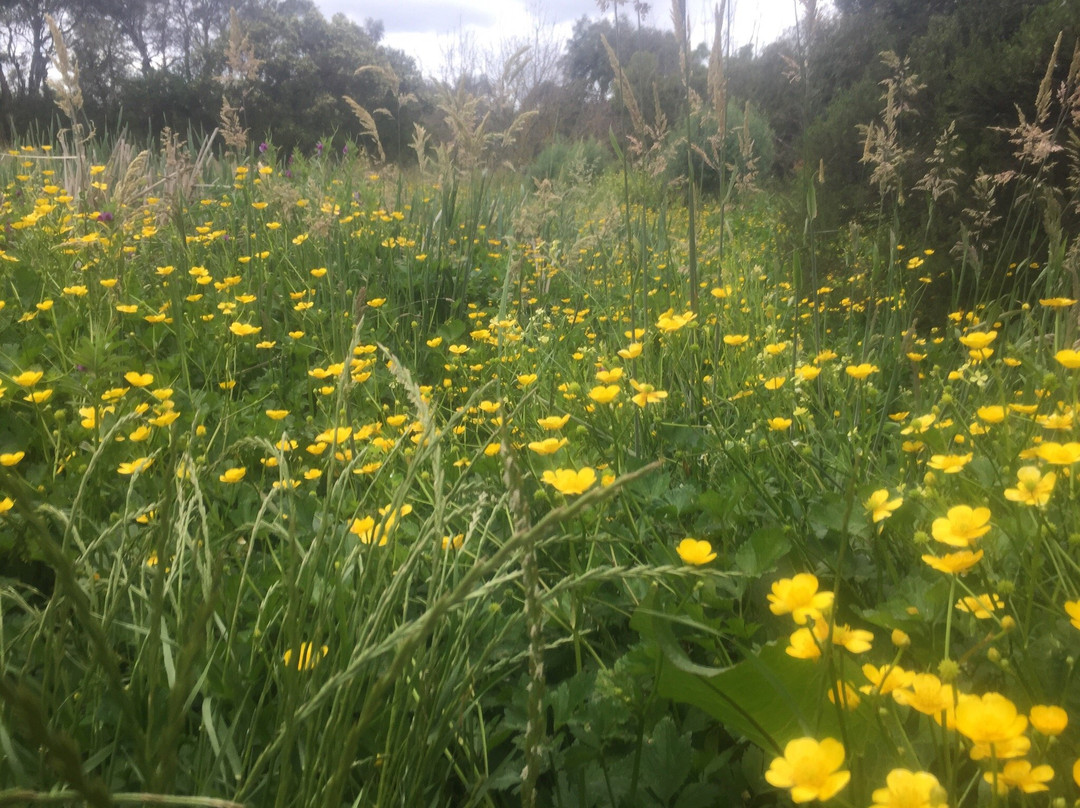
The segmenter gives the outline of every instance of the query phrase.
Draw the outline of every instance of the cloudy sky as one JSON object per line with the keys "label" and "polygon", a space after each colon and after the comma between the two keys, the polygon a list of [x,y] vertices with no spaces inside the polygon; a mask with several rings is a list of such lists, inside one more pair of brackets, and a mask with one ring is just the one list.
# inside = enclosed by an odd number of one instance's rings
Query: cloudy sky
{"label": "cloudy sky", "polygon": [[[596,17],[599,13],[595,3],[588,0],[396,0],[384,3],[369,3],[358,0],[315,0],[327,18],[340,12],[360,23],[369,17],[381,20],[385,27],[385,43],[413,55],[427,75],[439,75],[446,61],[446,57],[464,37],[476,48],[497,51],[500,41],[517,37],[531,38],[538,24],[543,35],[549,33],[560,43],[569,38],[574,21],[585,15]],[[796,0],[728,0],[734,11],[732,42],[735,49],[749,43],[765,45],[794,23]],[[712,41],[713,3],[705,0],[688,0],[693,43]],[[654,0],[648,24],[670,29],[670,4]]]}

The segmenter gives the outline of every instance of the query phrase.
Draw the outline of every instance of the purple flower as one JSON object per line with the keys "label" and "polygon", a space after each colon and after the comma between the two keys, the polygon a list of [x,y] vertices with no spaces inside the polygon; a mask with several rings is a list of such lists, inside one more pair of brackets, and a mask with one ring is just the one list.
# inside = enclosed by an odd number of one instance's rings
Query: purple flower
{"label": "purple flower", "polygon": [[321,141],[316,143],[315,148],[317,153],[321,156],[323,151],[324,147],[323,143]]}
{"label": "purple flower", "polygon": [[106,211],[104,212],[100,212],[96,218],[98,222],[108,223],[113,221],[113,213]]}
{"label": "purple flower", "polygon": [[348,152],[348,145],[346,144],[342,149],[342,154],[343,156],[347,156]]}
{"label": "purple flower", "polygon": [[286,169],[283,173],[284,177],[287,178],[291,179],[293,175],[290,169]]}
{"label": "purple flower", "polygon": [[268,150],[269,146],[268,145],[265,141],[259,144],[259,151],[260,153],[264,153]]}

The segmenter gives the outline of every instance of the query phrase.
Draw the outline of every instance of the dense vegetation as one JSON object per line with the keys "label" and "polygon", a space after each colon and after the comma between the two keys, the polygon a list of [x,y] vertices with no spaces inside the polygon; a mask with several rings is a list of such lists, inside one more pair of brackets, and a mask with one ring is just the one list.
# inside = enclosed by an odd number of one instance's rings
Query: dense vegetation
{"label": "dense vegetation", "polygon": [[[540,150],[532,126],[564,126],[562,116],[537,116],[501,82],[464,81],[425,107],[423,81],[378,45],[378,26],[323,20],[307,6],[256,6],[204,25],[204,40],[149,46],[143,89],[171,113],[169,71],[208,76],[227,106],[204,111],[224,138],[163,132],[144,150],[94,118],[141,79],[123,64],[95,91],[76,38],[70,51],[56,22],[51,90],[65,128],[13,132],[0,161],[0,804],[233,806],[706,806],[824,801],[853,806],[1068,805],[1080,798],[1080,700],[1075,667],[1080,625],[1080,512],[1075,509],[1080,310],[1080,47],[1060,4],[1012,4],[1015,57],[1010,105],[946,120],[952,84],[928,66],[927,39],[953,29],[957,55],[998,29],[963,3],[845,2],[829,20],[806,14],[774,99],[764,89],[783,42],[758,56],[694,50],[685,27],[667,35],[615,21],[581,22],[565,59],[600,45],[581,77],[550,92],[578,111],[563,139]],[[320,111],[276,120],[272,135],[253,123],[305,85],[268,84],[274,57],[289,65],[291,19],[338,30],[341,65],[368,47],[346,79],[380,86],[381,97],[342,83]],[[843,65],[839,45],[861,18],[867,61]],[[96,14],[132,14],[137,4],[93,5]],[[279,57],[259,38],[281,31]]]}

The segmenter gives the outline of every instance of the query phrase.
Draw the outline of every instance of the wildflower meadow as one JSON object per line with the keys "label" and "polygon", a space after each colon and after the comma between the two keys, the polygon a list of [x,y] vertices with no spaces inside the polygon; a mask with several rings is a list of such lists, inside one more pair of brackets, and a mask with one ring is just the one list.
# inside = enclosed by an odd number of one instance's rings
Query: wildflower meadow
{"label": "wildflower meadow", "polygon": [[[879,213],[839,230],[819,229],[815,195],[825,175],[808,167],[793,194],[762,190],[745,168],[716,194],[656,182],[649,150],[613,140],[614,163],[600,170],[578,161],[560,176],[535,183],[466,151],[499,148],[490,137],[436,151],[414,140],[419,165],[403,168],[381,161],[369,138],[301,152],[168,138],[139,147],[72,129],[9,144],[0,169],[0,805],[349,806],[694,806],[820,803],[845,806],[1073,805],[1080,797],[1080,514],[1076,478],[1080,470],[1080,249],[1063,221],[1077,194],[1042,204],[1051,156],[1076,158],[1079,56],[1065,83],[1020,123],[1001,240],[956,224],[948,238],[903,223],[884,170]],[[887,166],[887,124],[878,123],[866,159]],[[1062,149],[1024,152],[1031,125]]]}

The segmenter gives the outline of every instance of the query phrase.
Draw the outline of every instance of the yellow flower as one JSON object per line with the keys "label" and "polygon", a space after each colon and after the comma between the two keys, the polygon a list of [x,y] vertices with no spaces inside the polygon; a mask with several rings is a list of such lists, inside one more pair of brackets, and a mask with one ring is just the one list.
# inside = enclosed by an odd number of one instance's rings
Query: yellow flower
{"label": "yellow flower", "polygon": [[825,801],[833,797],[846,786],[850,778],[850,772],[840,770],[845,754],[844,746],[834,738],[825,738],[820,742],[813,738],[805,737],[792,740],[785,746],[783,756],[774,759],[765,775],[766,780],[775,787],[790,789],[792,802],[803,803],[815,800]]}
{"label": "yellow flower", "polygon": [[153,463],[153,459],[149,457],[141,457],[129,462],[121,462],[118,468],[118,473],[125,475],[131,475],[142,472],[146,469]]}
{"label": "yellow flower", "polygon": [[1,515],[11,510],[14,506],[14,500],[9,497],[5,497],[0,500],[0,515]]}
{"label": "yellow flower", "polygon": [[948,796],[939,781],[928,771],[910,771],[906,769],[893,769],[885,779],[886,785],[883,789],[874,789],[874,804],[869,808],[948,808]]}
{"label": "yellow flower", "polygon": [[611,384],[619,381],[624,376],[624,370],[621,368],[613,368],[609,370],[599,370],[595,375],[596,380],[604,384]]}
{"label": "yellow flower", "polygon": [[1050,736],[1060,735],[1066,728],[1068,724],[1068,713],[1060,707],[1052,705],[1034,705],[1029,712],[1029,719],[1032,726],[1043,735]]}
{"label": "yellow flower", "polygon": [[821,368],[813,365],[801,365],[795,369],[795,374],[800,380],[809,382],[814,380],[821,372]]}
{"label": "yellow flower", "polygon": [[726,334],[723,338],[724,344],[731,347],[736,347],[741,346],[748,342],[749,338],[749,335],[734,334]]}
{"label": "yellow flower", "polygon": [[44,403],[50,399],[53,393],[51,388],[30,392],[23,400],[36,404],[40,404]]}
{"label": "yellow flower", "polygon": [[676,549],[678,554],[685,563],[693,565],[703,565],[715,559],[717,555],[712,549],[710,542],[691,538],[683,538]]}
{"label": "yellow flower", "polygon": [[538,419],[537,423],[545,430],[553,431],[558,430],[565,426],[570,417],[568,413],[562,416],[549,416]]}
{"label": "yellow flower", "polygon": [[812,573],[800,573],[790,578],[783,578],[773,583],[771,592],[767,597],[770,603],[770,611],[776,615],[790,614],[797,624],[804,625],[811,616],[816,620],[821,617],[831,609],[833,602],[833,593],[828,591],[818,592],[819,581]]}
{"label": "yellow flower", "polygon": [[283,662],[286,667],[298,670],[311,670],[327,655],[329,650],[327,644],[317,648],[312,643],[301,642],[294,665],[293,660],[293,649],[287,649],[283,656]]}
{"label": "yellow flower", "polygon": [[696,319],[697,315],[690,311],[680,314],[674,314],[671,309],[660,315],[657,322],[657,328],[663,332],[672,332],[677,331]]}
{"label": "yellow flower", "polygon": [[786,381],[786,376],[775,376],[764,381],[763,386],[770,391],[774,391],[783,386]]}
{"label": "yellow flower", "polygon": [[991,593],[978,595],[974,597],[970,596],[963,597],[956,603],[955,608],[961,611],[969,613],[978,619],[987,619],[991,617],[993,612],[1003,607],[1004,603],[998,595]]}
{"label": "yellow flower", "polygon": [[261,331],[261,327],[256,326],[246,323],[234,322],[229,325],[229,331],[238,336],[246,336],[256,334]]}
{"label": "yellow flower", "polygon": [[864,653],[872,648],[873,632],[861,629],[853,629],[846,624],[835,624],[833,628],[832,640],[833,644],[843,647],[851,653],[856,654]]}
{"label": "yellow flower", "polygon": [[231,484],[237,483],[244,479],[246,472],[246,467],[234,467],[226,470],[223,474],[219,475],[219,481],[224,483]]}
{"label": "yellow flower", "polygon": [[932,525],[932,534],[935,540],[954,547],[969,547],[990,530],[990,509],[983,507],[974,508],[964,505],[949,508],[946,517],[935,519]]}
{"label": "yellow flower", "polygon": [[793,423],[792,419],[783,417],[775,417],[768,419],[769,429],[773,431],[785,431],[789,429]]}
{"label": "yellow flower", "polygon": [[656,403],[667,398],[668,392],[661,390],[656,390],[653,385],[645,383],[640,383],[632,379],[629,384],[638,392],[632,398],[633,403],[642,408],[651,403]]}
{"label": "yellow flower", "polygon": [[977,563],[984,556],[984,551],[980,549],[976,552],[965,550],[947,554],[941,557],[936,557],[932,555],[922,555],[921,559],[933,569],[948,574],[957,574],[965,572]]}
{"label": "yellow flower", "polygon": [[872,808],[947,808],[947,794],[934,775],[923,771],[915,772],[905,769],[894,769],[886,776],[886,787],[875,790],[872,795],[873,803]]}
{"label": "yellow flower", "polygon": [[130,371],[124,374],[124,380],[133,387],[140,388],[148,386],[153,383],[154,379],[153,375],[149,373],[139,373],[134,371]]}
{"label": "yellow flower", "polygon": [[541,479],[561,493],[568,495],[578,495],[583,493],[595,483],[597,478],[594,470],[588,466],[576,471],[572,469],[545,470]]}
{"label": "yellow flower", "polygon": [[928,462],[928,466],[933,469],[940,470],[947,474],[951,474],[958,473],[973,457],[973,453],[968,453],[964,455],[948,455],[938,454],[932,455]]}
{"label": "yellow flower", "polygon": [[569,442],[565,437],[561,438],[550,437],[540,441],[536,441],[528,443],[528,448],[532,451],[540,455],[549,455],[553,454]]}
{"label": "yellow flower", "polygon": [[633,359],[641,355],[643,348],[642,344],[639,342],[632,342],[625,349],[621,349],[616,353],[622,358],[628,360]]}
{"label": "yellow flower", "polygon": [[940,722],[941,713],[952,712],[954,702],[952,685],[944,684],[935,674],[919,673],[913,676],[907,685],[892,692],[894,700],[899,704],[908,706],[923,714],[933,717]]}
{"label": "yellow flower", "polygon": [[611,385],[598,385],[592,388],[588,394],[589,398],[601,404],[611,403],[620,393],[619,385],[613,384]]}
{"label": "yellow flower", "polygon": [[[1009,760],[996,775],[998,794],[1004,794],[1011,788],[1017,788],[1026,793],[1035,793],[1049,790],[1047,784],[1054,776],[1054,771],[1051,766],[1044,764],[1034,767],[1027,760]],[[985,772],[982,779],[993,785],[994,781],[994,772]]]}
{"label": "yellow flower", "polygon": [[956,729],[975,744],[1000,744],[1011,740],[1021,735],[1027,727],[1027,718],[1018,712],[1014,703],[1002,694],[992,692],[979,696],[970,696],[961,700],[956,707]]}
{"label": "yellow flower", "polygon": [[1072,349],[1064,349],[1057,352],[1054,357],[1057,362],[1067,369],[1075,369],[1080,368],[1080,351]]}
{"label": "yellow flower", "polygon": [[961,344],[970,349],[977,351],[981,351],[985,349],[997,338],[997,331],[989,331],[987,332],[970,332],[959,337]]}
{"label": "yellow flower", "polygon": [[846,374],[857,380],[864,380],[870,375],[880,370],[877,366],[869,363],[861,363],[857,365],[852,365],[845,367]]}
{"label": "yellow flower", "polygon": [[871,514],[872,522],[878,523],[890,517],[894,511],[900,507],[903,503],[903,498],[888,499],[890,495],[888,489],[880,489],[873,492],[867,500],[863,503],[865,509]]}
{"label": "yellow flower", "polygon": [[860,688],[861,692],[868,694],[879,694],[883,695],[892,693],[899,688],[905,688],[909,686],[915,677],[915,673],[901,668],[895,665],[887,665],[880,668],[869,663],[862,666],[862,672],[871,683]]}
{"label": "yellow flower", "polygon": [[1069,601],[1065,602],[1064,607],[1073,627],[1080,629],[1080,600],[1076,601]]}
{"label": "yellow flower", "polygon": [[1035,453],[1039,458],[1053,465],[1070,465],[1080,460],[1080,442],[1069,442],[1064,444],[1049,441],[1041,443],[1037,448]]}
{"label": "yellow flower", "polygon": [[1077,300],[1064,297],[1055,297],[1047,299],[1040,299],[1040,305],[1050,308],[1064,308],[1075,304]]}
{"label": "yellow flower", "polygon": [[25,371],[12,377],[12,381],[16,384],[23,387],[33,387],[43,376],[43,371]]}
{"label": "yellow flower", "polygon": [[352,436],[353,432],[351,427],[346,426],[327,429],[317,435],[315,439],[316,443],[324,443],[334,445],[343,443],[348,440]]}
{"label": "yellow flower", "polygon": [[823,643],[827,637],[828,631],[827,622],[823,619],[819,620],[815,618],[813,629],[806,627],[800,628],[789,636],[789,646],[784,650],[788,655],[798,659],[816,660],[821,657]]}
{"label": "yellow flower", "polygon": [[169,410],[153,418],[148,419],[148,423],[156,427],[165,427],[169,425],[179,418],[180,413],[174,410]]}
{"label": "yellow flower", "polygon": [[857,690],[847,682],[838,680],[835,686],[829,689],[827,694],[831,703],[836,704],[837,695],[839,694],[840,702],[842,708],[848,710],[855,710],[862,701]]}
{"label": "yellow flower", "polygon": [[0,453],[0,466],[9,467],[17,465],[25,456],[25,451],[17,451],[10,453]]}
{"label": "yellow flower", "polygon": [[1042,475],[1038,467],[1032,466],[1024,466],[1017,470],[1018,485],[1014,488],[1006,489],[1003,493],[1008,500],[1031,506],[1042,506],[1047,504],[1056,482],[1056,474],[1052,472]]}
{"label": "yellow flower", "polygon": [[521,374],[516,377],[518,383],[521,387],[525,387],[536,382],[538,378],[538,374],[532,373],[534,374]]}
{"label": "yellow flower", "polygon": [[282,420],[289,415],[290,411],[282,409],[269,409],[264,412],[271,420],[277,421]]}

